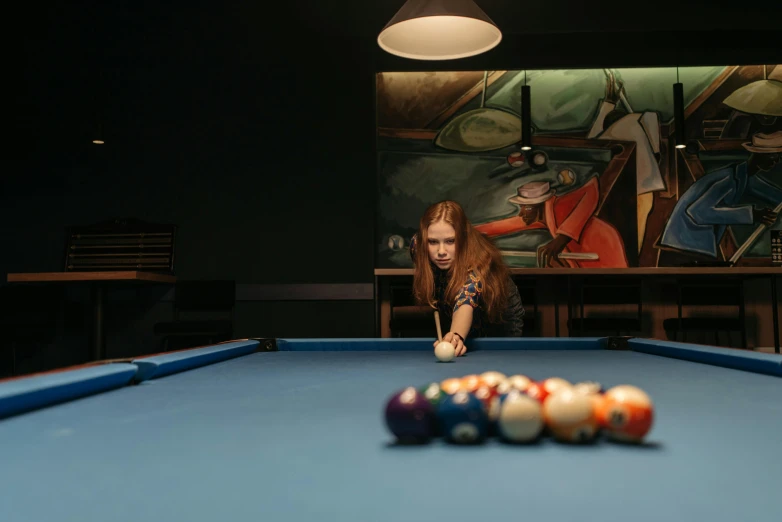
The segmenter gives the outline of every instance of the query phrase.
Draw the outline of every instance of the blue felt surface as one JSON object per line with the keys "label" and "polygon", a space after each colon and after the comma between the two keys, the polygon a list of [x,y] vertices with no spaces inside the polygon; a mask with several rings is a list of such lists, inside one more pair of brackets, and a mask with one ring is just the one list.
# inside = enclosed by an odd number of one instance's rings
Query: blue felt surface
{"label": "blue felt surface", "polygon": [[[359,339],[351,338],[343,339],[339,338],[331,339],[300,339],[277,339],[277,346],[280,351],[423,351],[433,352],[434,338],[387,338],[377,339],[373,338]],[[468,340],[467,344],[470,351],[485,350],[553,350],[603,349],[605,343],[603,338],[479,338]]]}
{"label": "blue felt surface", "polygon": [[135,380],[139,382],[164,376],[234,358],[253,353],[259,345],[259,341],[238,341],[193,349],[136,359],[131,362],[139,368]]}
{"label": "blue felt surface", "polygon": [[754,352],[750,351],[698,345],[685,343],[640,339],[631,339],[628,344],[633,350],[649,354],[675,358],[741,370],[777,376],[782,376],[782,355]]}
{"label": "blue felt surface", "polygon": [[0,384],[0,419],[48,406],[125,386],[130,383],[136,372],[136,368],[133,364],[118,363],[58,372],[11,380]]}
{"label": "blue felt surface", "polygon": [[[13,418],[0,423],[0,448],[4,448],[0,477],[0,520],[19,522],[51,520],[89,522],[154,520],[310,522],[314,520],[357,522],[525,520],[622,522],[776,520],[779,513],[779,435],[782,431],[782,378],[628,351],[584,350],[481,350],[448,364],[437,364],[431,352],[281,352],[253,354]],[[608,387],[626,382],[646,389],[656,404],[656,422],[646,447],[629,447],[605,442],[589,447],[570,447],[547,440],[538,446],[514,447],[493,440],[481,447],[454,447],[439,441],[424,447],[394,447],[381,417],[385,400],[397,388],[488,370],[525,373],[538,379],[557,375],[572,381],[596,380]]]}

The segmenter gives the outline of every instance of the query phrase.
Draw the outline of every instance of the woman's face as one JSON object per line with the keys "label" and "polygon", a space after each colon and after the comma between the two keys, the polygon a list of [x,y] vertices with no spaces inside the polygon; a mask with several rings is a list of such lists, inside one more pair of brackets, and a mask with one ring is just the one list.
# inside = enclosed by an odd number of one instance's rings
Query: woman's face
{"label": "woman's face", "polygon": [[449,224],[443,221],[439,221],[430,225],[427,232],[428,236],[428,244],[427,246],[430,260],[441,269],[446,270],[452,266],[456,251],[456,233],[453,227]]}

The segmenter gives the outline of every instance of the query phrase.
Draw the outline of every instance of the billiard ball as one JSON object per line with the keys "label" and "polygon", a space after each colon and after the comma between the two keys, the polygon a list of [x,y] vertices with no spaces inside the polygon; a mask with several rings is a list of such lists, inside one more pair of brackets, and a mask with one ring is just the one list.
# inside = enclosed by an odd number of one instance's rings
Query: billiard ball
{"label": "billiard ball", "polygon": [[590,442],[595,438],[599,430],[599,426],[595,411],[595,403],[592,396],[576,392],[572,387],[566,387],[558,390],[548,396],[542,405],[543,417],[549,432],[558,440],[563,442],[580,443]]}
{"label": "billiard ball", "polygon": [[[429,401],[432,406],[434,411],[436,412],[439,406],[440,401],[447,395],[442,389],[439,383],[434,382],[420,388],[419,387],[419,392]],[[433,436],[440,436],[439,425],[433,415]]]}
{"label": "billiard ball", "polygon": [[500,402],[499,413],[496,424],[498,433],[501,438],[509,442],[522,443],[528,443],[537,439],[543,431],[544,425],[541,406],[538,401],[515,389],[502,398]]}
{"label": "billiard ball", "polygon": [[576,393],[590,395],[598,395],[603,393],[603,388],[599,383],[590,381],[582,381],[584,382],[579,382],[573,385],[573,389]]}
{"label": "billiard ball", "polygon": [[551,377],[546,379],[542,383],[543,387],[549,395],[553,393],[562,389],[572,387],[572,384],[568,381],[564,379],[557,377]]}
{"label": "billiard ball", "polygon": [[486,371],[479,376],[482,381],[490,387],[495,388],[508,379],[503,373],[496,371]]}
{"label": "billiard ball", "polygon": [[480,376],[475,374],[472,374],[462,377],[461,382],[462,386],[462,390],[470,393],[474,393],[481,385],[485,384],[482,380]]}
{"label": "billiard ball", "polygon": [[446,394],[442,389],[439,383],[434,382],[422,387],[418,390],[432,405],[436,409],[440,401]]}
{"label": "billiard ball", "polygon": [[473,393],[482,403],[486,411],[490,422],[497,419],[500,394],[498,393],[496,389],[486,384],[481,384]]}
{"label": "billiard ball", "polygon": [[489,436],[493,436],[496,432],[496,423],[499,416],[499,411],[501,400],[504,395],[499,392],[498,388],[492,387],[486,384],[483,384],[472,394],[481,401],[487,414],[488,422],[488,432]]}
{"label": "billiard ball", "polygon": [[397,251],[401,250],[404,246],[404,239],[399,235],[395,234],[390,236],[388,240],[388,246],[389,250],[393,251]]}
{"label": "billiard ball", "polygon": [[440,384],[441,390],[450,395],[454,394],[462,390],[462,383],[461,379],[456,377],[452,377],[444,380]]}
{"label": "billiard ball", "polygon": [[608,438],[621,442],[640,443],[651,429],[654,418],[654,407],[650,398],[644,391],[637,387],[629,385],[619,385],[607,390],[596,405],[597,418]]}
{"label": "billiard ball", "polygon": [[508,393],[513,389],[523,392],[525,392],[532,382],[530,378],[524,375],[516,374],[511,376],[498,386],[499,393]]}
{"label": "billiard ball", "polygon": [[448,362],[452,361],[455,357],[455,348],[451,343],[443,341],[437,344],[435,348],[435,355],[437,359],[441,362]]}
{"label": "billiard ball", "polygon": [[432,437],[435,420],[435,409],[427,398],[413,387],[408,387],[394,394],[388,399],[385,410],[385,420],[388,428],[400,443],[417,443],[426,442]]}
{"label": "billiard ball", "polygon": [[525,157],[523,153],[518,151],[511,152],[506,158],[508,162],[512,167],[517,168],[523,166],[525,161]]}
{"label": "billiard ball", "polygon": [[482,442],[487,437],[488,419],[487,414],[480,400],[470,393],[464,391],[460,391],[454,394],[446,396],[440,403],[436,413],[440,424],[440,431],[448,441],[458,444],[474,444]]}
{"label": "billiard ball", "polygon": [[548,395],[548,393],[541,382],[532,381],[529,385],[525,391],[526,395],[536,400],[541,404],[543,403]]}

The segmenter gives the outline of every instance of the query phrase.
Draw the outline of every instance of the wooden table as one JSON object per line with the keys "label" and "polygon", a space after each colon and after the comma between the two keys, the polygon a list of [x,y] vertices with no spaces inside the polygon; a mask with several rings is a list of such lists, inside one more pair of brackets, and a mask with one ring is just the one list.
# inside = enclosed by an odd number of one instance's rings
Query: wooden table
{"label": "wooden table", "polygon": [[[716,276],[769,277],[771,285],[771,305],[775,352],[780,354],[780,337],[778,317],[778,305],[776,276],[782,273],[782,268],[778,267],[633,267],[620,269],[612,268],[510,268],[512,275],[551,277],[567,277],[569,282],[571,276],[645,276],[649,277],[680,276],[696,276],[711,275]],[[409,268],[378,268],[374,270],[375,280],[375,305],[376,335],[384,336],[382,325],[388,324],[390,317],[390,305],[383,306],[385,297],[384,278],[405,276],[412,278],[415,269]],[[555,317],[559,316],[559,307],[555,305]],[[557,336],[559,335],[558,320],[557,321]]]}
{"label": "wooden table", "polygon": [[172,284],[176,282],[176,277],[171,275],[140,271],[116,271],[114,272],[52,272],[30,273],[9,273],[6,280],[10,283],[91,283],[91,297],[93,312],[93,324],[92,347],[94,360],[100,360],[105,359],[104,319],[103,307],[104,289],[107,284],[116,283],[157,283]]}

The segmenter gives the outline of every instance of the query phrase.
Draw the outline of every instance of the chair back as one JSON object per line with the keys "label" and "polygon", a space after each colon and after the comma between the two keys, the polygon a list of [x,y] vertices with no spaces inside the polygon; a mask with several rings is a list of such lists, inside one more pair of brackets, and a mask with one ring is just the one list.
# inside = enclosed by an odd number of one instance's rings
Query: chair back
{"label": "chair back", "polygon": [[155,224],[136,219],[119,218],[90,225],[69,227],[67,231],[64,271],[68,272],[89,271],[150,271],[173,274],[176,226],[168,224]]}

